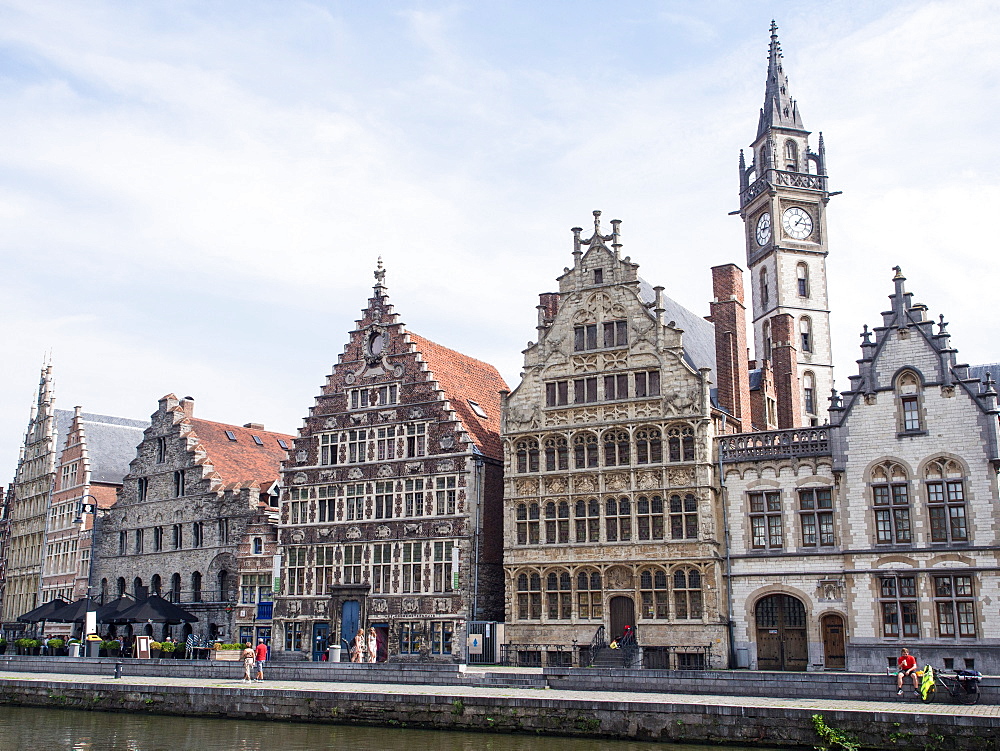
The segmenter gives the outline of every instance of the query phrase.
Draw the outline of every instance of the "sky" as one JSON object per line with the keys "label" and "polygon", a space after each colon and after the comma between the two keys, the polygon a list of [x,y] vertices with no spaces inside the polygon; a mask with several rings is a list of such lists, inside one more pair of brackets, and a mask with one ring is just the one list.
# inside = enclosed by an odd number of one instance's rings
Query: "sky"
{"label": "sky", "polygon": [[988,0],[830,2],[533,0],[378,3],[292,0],[122,1],[0,0],[0,342],[0,478],[13,476],[41,365],[51,356],[58,408],[143,419],[166,393],[194,397],[201,418],[292,433],[300,426],[369,298],[377,258],[385,262],[390,299],[411,331],[496,365],[512,388],[518,383],[523,348],[535,335],[537,294],[557,289],[556,278],[572,260],[572,226],[591,227],[593,209],[622,220],[623,249],[646,279],[701,316],[709,314],[711,265],[746,262],[738,202],[738,154],[752,142],[763,97],[770,21],[777,20],[789,84],[808,130],[825,135],[830,182],[828,271],[837,386],[855,371],[862,324],[877,325],[898,263],[916,300],[945,315],[961,362],[999,362],[1000,321],[993,303],[1000,265],[994,222],[999,206],[1000,4]]}

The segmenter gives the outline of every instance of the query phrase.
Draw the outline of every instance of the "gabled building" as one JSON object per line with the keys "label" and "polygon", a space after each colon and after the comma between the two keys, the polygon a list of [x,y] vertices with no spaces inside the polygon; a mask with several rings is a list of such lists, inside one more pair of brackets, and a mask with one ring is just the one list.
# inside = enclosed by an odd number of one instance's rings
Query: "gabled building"
{"label": "gabled building", "polygon": [[851,376],[851,388],[832,400],[829,426],[723,438],[720,447],[732,543],[730,554],[735,644],[743,665],[761,669],[840,669],[880,672],[905,645],[924,663],[993,672],[1000,669],[1000,633],[991,604],[1000,599],[1000,511],[997,475],[1000,464],[997,394],[991,374],[959,363],[943,316],[935,323],[925,305],[914,303],[897,266],[889,309],[882,314],[882,325],[863,331],[858,374]]}
{"label": "gabled building", "polygon": [[[130,462],[149,422],[87,413],[77,406],[72,413],[57,409],[55,413],[60,446],[46,528],[40,599],[41,604],[59,598],[71,602],[87,595],[90,587],[90,558],[94,513],[113,506]],[[49,632],[56,633],[60,627],[54,626]]]}
{"label": "gabled building", "polygon": [[638,265],[622,255],[619,221],[612,221],[612,233],[603,235],[597,210],[591,238],[574,228],[573,264],[559,277],[559,292],[540,295],[537,341],[526,348],[522,381],[504,401],[506,635],[520,662],[543,663],[569,659],[573,645],[598,647],[623,637],[626,627],[637,634],[648,665],[670,667],[724,666],[727,661],[723,564],[724,527],[715,480],[712,443],[717,434],[750,422],[741,274],[734,265],[712,269],[717,299],[712,308],[712,323],[687,310],[638,276]]}
{"label": "gabled building", "polygon": [[248,526],[257,519],[261,508],[275,506],[280,466],[293,437],[264,430],[262,425],[251,423],[237,427],[194,417],[194,399],[170,394],[161,398],[132,460],[116,504],[99,515],[93,576],[98,598],[105,602],[125,594],[139,598],[156,593],[177,603],[200,619],[196,624],[186,625],[176,637],[193,632],[201,636],[235,638],[234,615],[240,582],[237,551],[246,538]]}
{"label": "gabled building", "polygon": [[279,544],[282,560],[281,587],[274,605],[276,631],[273,647],[286,657],[321,659],[330,643],[346,645],[361,628],[377,631],[379,660],[464,660],[469,622],[502,619],[502,473],[500,439],[500,392],[507,387],[495,367],[411,333],[390,305],[380,260],[374,292],[304,424],[284,470]]}

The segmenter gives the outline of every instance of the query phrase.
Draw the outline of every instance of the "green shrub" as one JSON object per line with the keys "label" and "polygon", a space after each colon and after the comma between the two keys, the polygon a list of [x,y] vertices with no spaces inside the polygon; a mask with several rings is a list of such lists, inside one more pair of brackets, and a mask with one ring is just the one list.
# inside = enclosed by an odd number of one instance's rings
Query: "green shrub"
{"label": "green shrub", "polygon": [[149,646],[151,650],[161,650],[163,645],[159,642],[153,641],[151,641]]}
{"label": "green shrub", "polygon": [[176,649],[177,645],[173,642],[164,642],[160,644],[160,648],[162,653],[173,653]]}
{"label": "green shrub", "polygon": [[20,638],[15,641],[15,646],[19,648],[24,649],[35,648],[40,646],[40,642],[37,640],[29,638]]}
{"label": "green shrub", "polygon": [[50,649],[59,649],[65,647],[65,641],[60,638],[52,638],[47,641],[46,644]]}
{"label": "green shrub", "polygon": [[122,645],[116,640],[105,640],[101,642],[101,648],[110,651],[120,651]]}

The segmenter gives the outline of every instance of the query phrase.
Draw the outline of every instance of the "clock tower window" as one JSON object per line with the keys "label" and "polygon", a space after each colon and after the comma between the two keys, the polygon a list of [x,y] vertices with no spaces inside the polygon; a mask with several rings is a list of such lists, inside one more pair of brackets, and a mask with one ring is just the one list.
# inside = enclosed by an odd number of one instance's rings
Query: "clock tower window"
{"label": "clock tower window", "polygon": [[808,268],[805,263],[799,263],[797,266],[797,285],[798,295],[802,297],[809,297]]}
{"label": "clock tower window", "polygon": [[760,287],[762,310],[768,310],[770,301],[769,298],[769,287],[766,267],[760,271]]}
{"label": "clock tower window", "polygon": [[800,320],[800,329],[802,349],[803,352],[812,352],[813,350],[812,330],[811,321],[808,317],[802,317]]}
{"label": "clock tower window", "polygon": [[784,149],[786,164],[786,170],[791,171],[797,171],[798,151],[795,142],[791,140],[787,140],[785,143]]}

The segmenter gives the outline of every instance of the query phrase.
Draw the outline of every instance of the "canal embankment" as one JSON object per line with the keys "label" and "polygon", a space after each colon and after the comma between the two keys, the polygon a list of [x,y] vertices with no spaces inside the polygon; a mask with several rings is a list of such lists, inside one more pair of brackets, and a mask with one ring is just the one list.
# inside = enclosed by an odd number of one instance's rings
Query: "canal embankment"
{"label": "canal embankment", "polygon": [[593,691],[478,685],[452,685],[284,680],[274,677],[262,684],[245,684],[232,677],[125,676],[6,671],[0,668],[0,704],[171,715],[440,729],[719,744],[752,744],[811,749],[821,744],[813,717],[819,714],[825,725],[857,739],[863,749],[956,749],[964,751],[1000,749],[1000,707],[866,701],[864,696],[849,699],[746,697],[611,690]]}

